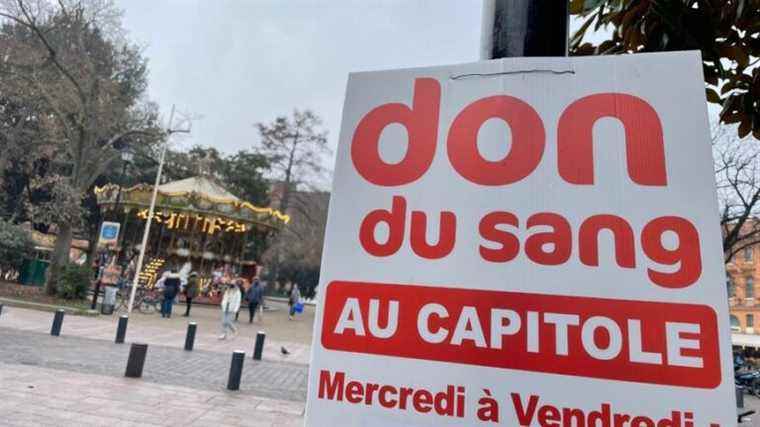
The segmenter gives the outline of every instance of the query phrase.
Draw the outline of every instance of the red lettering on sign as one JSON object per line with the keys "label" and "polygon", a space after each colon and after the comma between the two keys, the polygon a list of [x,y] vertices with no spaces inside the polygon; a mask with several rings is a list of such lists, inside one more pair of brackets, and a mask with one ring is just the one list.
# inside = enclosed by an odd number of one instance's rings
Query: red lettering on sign
{"label": "red lettering on sign", "polygon": [[[529,229],[534,227],[547,226],[551,227],[553,231],[547,232],[541,232],[533,234],[526,240],[525,247],[525,251],[529,259],[539,264],[546,265],[557,265],[565,263],[569,259],[572,248],[572,234],[570,225],[566,219],[560,215],[553,213],[537,213],[528,218],[527,225]],[[546,250],[546,245],[552,246],[550,250]]]}
{"label": "red lettering on sign", "polygon": [[[371,212],[364,218],[360,227],[359,235],[362,246],[369,254],[380,257],[392,255],[399,250],[403,242],[405,231],[406,201],[403,197],[397,196],[393,198],[391,210],[378,209]],[[377,242],[375,235],[376,227],[381,223],[387,224],[388,230],[388,237],[387,241],[383,243]]]}
{"label": "red lettering on sign", "polygon": [[[686,219],[674,216],[655,218],[644,227],[641,238],[644,251],[650,259],[658,263],[668,265],[679,265],[678,270],[672,273],[657,271],[652,268],[648,268],[648,276],[655,284],[668,288],[684,288],[696,282],[701,275],[702,270],[700,245],[698,232],[695,226]],[[662,238],[665,232],[672,232],[677,236],[678,240],[677,246],[673,249],[666,248],[662,243]]]}
{"label": "red lettering on sign", "polygon": [[598,243],[598,236],[601,230],[606,229],[611,231],[613,235],[615,247],[615,255],[618,266],[628,268],[635,268],[635,242],[633,231],[627,221],[620,217],[613,215],[595,215],[585,220],[581,225],[579,233],[579,256],[582,263],[591,266],[599,266]]}
{"label": "red lettering on sign", "polygon": [[[506,95],[498,95],[480,99],[468,105],[453,119],[447,135],[447,152],[450,163],[461,176],[474,183],[489,186],[508,185],[519,181],[530,175],[540,163],[544,152],[546,135],[542,119],[530,105],[518,98]],[[651,186],[667,186],[667,177],[662,126],[658,114],[650,104],[636,96],[620,93],[600,93],[584,97],[570,104],[562,113],[557,128],[558,173],[568,183],[582,185],[594,185],[593,126],[602,117],[614,117],[624,125],[627,169],[630,177],[637,184]],[[435,155],[438,131],[441,88],[437,80],[430,78],[415,79],[412,109],[401,103],[384,104],[371,110],[359,122],[352,137],[351,156],[356,170],[367,181],[380,186],[398,186],[414,182],[427,172]],[[510,127],[511,141],[509,152],[502,160],[490,161],[481,156],[478,147],[478,131],[488,119],[501,119]],[[393,164],[383,162],[379,152],[379,141],[383,130],[391,123],[398,123],[406,128],[408,137],[406,154],[400,162]],[[493,142],[507,144],[506,134],[504,140]]]}
{"label": "red lettering on sign", "polygon": [[558,167],[560,176],[568,183],[586,185],[594,185],[593,144],[593,127],[597,120],[603,117],[614,117],[621,121],[625,129],[626,154],[628,174],[633,181],[641,185],[656,186],[663,186],[667,185],[662,125],[656,111],[645,101],[635,96],[621,93],[602,93],[584,97],[570,104],[561,115],[558,126]]}
{"label": "red lettering on sign", "polygon": [[[434,157],[437,141],[438,122],[440,98],[440,86],[437,80],[429,78],[415,79],[413,103],[412,108],[400,103],[391,103],[374,108],[361,119],[354,133],[351,148],[352,159],[358,173],[369,182],[382,186],[398,186],[416,181],[427,171]],[[408,136],[408,144],[405,157],[398,164],[388,164],[380,158],[379,143],[381,132],[391,123],[398,123],[406,128]]]}
{"label": "red lettering on sign", "polygon": [[518,255],[520,247],[520,241],[515,235],[505,230],[499,229],[496,226],[503,225],[509,225],[515,227],[519,226],[519,220],[515,215],[509,212],[493,212],[484,216],[480,222],[479,231],[482,237],[487,240],[499,244],[501,248],[495,249],[488,248],[481,245],[479,249],[480,254],[483,259],[492,262],[507,262],[512,260]]}
{"label": "red lettering on sign", "polygon": [[425,213],[420,211],[413,211],[411,217],[411,228],[410,237],[412,250],[418,255],[423,258],[430,259],[437,259],[445,257],[453,250],[456,239],[456,215],[452,212],[445,211],[440,214],[438,241],[436,244],[429,244],[426,234],[427,224],[427,217]]}
{"label": "red lettering on sign", "polygon": [[[540,116],[530,105],[514,97],[501,95],[481,99],[467,106],[454,120],[449,131],[447,142],[447,150],[450,162],[462,177],[476,184],[493,186],[510,184],[521,180],[531,174],[538,165],[543,155],[545,142],[545,132]],[[503,159],[496,161],[489,161],[482,157],[478,148],[478,131],[485,122],[493,118],[501,119],[509,125],[511,133],[511,146],[508,154]],[[507,135],[503,140],[492,142],[507,144]]]}

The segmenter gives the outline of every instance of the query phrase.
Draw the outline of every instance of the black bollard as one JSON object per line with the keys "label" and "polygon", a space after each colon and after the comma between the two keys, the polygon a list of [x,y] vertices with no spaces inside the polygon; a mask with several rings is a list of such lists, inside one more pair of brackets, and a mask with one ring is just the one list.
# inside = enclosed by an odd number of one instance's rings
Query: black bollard
{"label": "black bollard", "polygon": [[0,315],[2,315],[3,304],[1,302],[0,305]]}
{"label": "black bollard", "polygon": [[243,366],[245,354],[243,351],[234,351],[232,357],[228,381],[227,389],[232,391],[239,390],[242,373]]}
{"label": "black bollard", "polygon": [[196,333],[197,326],[196,322],[189,322],[186,334],[186,337],[184,349],[187,351],[192,351],[194,346],[194,341]]}
{"label": "black bollard", "polygon": [[55,313],[52,325],[51,332],[51,336],[60,336],[61,329],[63,321],[65,311],[62,309],[58,309]]}
{"label": "black bollard", "polygon": [[128,321],[128,315],[121,315],[118,322],[115,343],[124,343],[127,329]]}
{"label": "black bollard", "polygon": [[735,389],[737,408],[744,408],[744,388],[740,386],[736,386]]}
{"label": "black bollard", "polygon": [[256,336],[255,347],[254,346],[253,359],[256,360],[261,360],[263,352],[265,339],[266,335],[264,331],[259,331]]}
{"label": "black bollard", "polygon": [[125,377],[136,378],[141,378],[143,369],[148,348],[148,344],[132,343],[129,354],[125,373]]}

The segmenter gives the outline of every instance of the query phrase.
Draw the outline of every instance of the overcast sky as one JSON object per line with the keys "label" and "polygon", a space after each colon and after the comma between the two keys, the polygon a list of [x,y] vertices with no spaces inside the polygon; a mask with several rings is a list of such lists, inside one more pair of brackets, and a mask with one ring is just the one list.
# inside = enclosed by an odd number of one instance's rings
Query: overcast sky
{"label": "overcast sky", "polygon": [[254,122],[268,122],[297,108],[310,108],[323,117],[332,147],[337,143],[344,92],[348,73],[354,71],[386,69],[467,62],[478,60],[481,20],[481,0],[322,0],[119,0],[125,12],[124,23],[131,39],[145,46],[150,68],[150,95],[166,115],[174,102],[179,109],[203,115],[202,119],[194,124],[191,139],[182,143],[185,147],[194,144],[210,145],[226,152],[249,148],[256,137]]}

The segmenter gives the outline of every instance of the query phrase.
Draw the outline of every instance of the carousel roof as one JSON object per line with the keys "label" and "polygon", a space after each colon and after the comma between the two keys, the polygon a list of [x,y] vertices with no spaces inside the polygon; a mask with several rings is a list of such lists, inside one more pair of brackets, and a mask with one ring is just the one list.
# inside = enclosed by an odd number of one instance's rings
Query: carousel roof
{"label": "carousel roof", "polygon": [[158,186],[159,192],[166,194],[181,195],[194,193],[209,200],[215,200],[221,202],[236,203],[243,203],[240,199],[228,191],[216,182],[204,176],[197,176],[181,180],[171,182],[164,184]]}
{"label": "carousel roof", "polygon": [[[270,207],[259,207],[243,200],[231,193],[215,180],[207,175],[201,175],[167,183],[158,186],[156,205],[156,212],[179,212],[199,214],[216,217],[233,219],[237,221],[277,228],[290,221],[290,217],[283,213]],[[135,208],[145,210],[149,207],[154,186],[147,184],[139,184],[135,186],[121,189],[118,185],[108,184],[95,189],[98,205],[108,208],[113,208],[119,198],[119,205],[128,211]]]}

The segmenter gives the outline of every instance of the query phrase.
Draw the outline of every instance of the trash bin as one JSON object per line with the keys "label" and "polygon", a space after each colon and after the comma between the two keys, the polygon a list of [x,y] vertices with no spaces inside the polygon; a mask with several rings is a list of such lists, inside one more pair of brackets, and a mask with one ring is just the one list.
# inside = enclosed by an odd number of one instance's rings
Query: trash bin
{"label": "trash bin", "polygon": [[104,314],[109,315],[113,313],[116,301],[117,287],[112,285],[106,285],[105,288],[101,305],[101,313]]}
{"label": "trash bin", "polygon": [[43,286],[45,282],[45,273],[48,266],[48,262],[38,259],[25,259],[22,264],[18,281],[23,285],[36,286]]}

